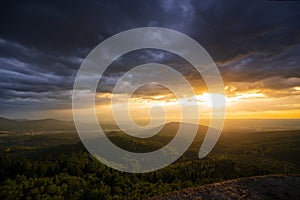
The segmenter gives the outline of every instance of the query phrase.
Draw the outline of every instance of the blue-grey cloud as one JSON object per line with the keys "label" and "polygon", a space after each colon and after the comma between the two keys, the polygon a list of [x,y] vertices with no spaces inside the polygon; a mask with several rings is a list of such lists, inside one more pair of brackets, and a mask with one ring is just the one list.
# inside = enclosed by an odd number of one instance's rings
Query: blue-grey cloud
{"label": "blue-grey cloud", "polygon": [[[32,101],[44,108],[46,101],[49,107],[59,107],[58,101],[64,101],[63,105],[70,105],[70,93],[77,70],[89,51],[103,40],[117,33],[128,29],[147,26],[156,26],[174,29],[189,35],[203,45],[218,65],[226,82],[250,82],[267,80],[265,86],[274,89],[282,89],[296,86],[290,83],[291,78],[300,78],[300,62],[299,58],[300,48],[300,4],[295,2],[253,1],[223,1],[219,0],[207,1],[186,0],[144,1],[132,0],[128,1],[116,0],[109,1],[104,0],[52,1],[47,0],[35,1],[13,1],[2,4],[0,10],[0,111],[15,104],[27,106]],[[120,75],[135,65],[151,62],[157,62],[171,65],[191,79],[196,77],[190,65],[183,60],[167,52],[147,49],[129,54],[115,61],[105,74],[102,91],[110,91]],[[281,80],[278,84],[269,82],[275,77]]]}

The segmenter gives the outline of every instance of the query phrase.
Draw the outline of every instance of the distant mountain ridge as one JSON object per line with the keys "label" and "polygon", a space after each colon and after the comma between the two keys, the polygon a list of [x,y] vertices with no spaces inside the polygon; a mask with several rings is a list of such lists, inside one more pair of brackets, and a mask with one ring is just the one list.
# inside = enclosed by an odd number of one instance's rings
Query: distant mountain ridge
{"label": "distant mountain ridge", "polygon": [[48,118],[49,119],[31,120],[15,120],[9,119],[2,117],[0,117],[0,130],[9,131],[29,130],[75,130],[74,122],[70,121],[66,121]]}
{"label": "distant mountain ridge", "polygon": [[[67,121],[49,118],[35,120],[21,119],[10,119],[2,117],[0,117],[0,131],[6,131],[27,130],[75,130],[75,125],[73,121]],[[176,133],[179,127],[180,123],[178,122],[170,122],[165,124],[161,131],[162,132],[162,136],[174,136],[174,133]],[[184,125],[188,130],[192,126],[199,126],[198,129],[205,130],[205,133],[208,127],[201,125],[196,124],[182,123],[183,127]],[[101,126],[112,128],[117,128],[113,125],[105,124],[101,124]],[[157,127],[154,127],[150,129],[157,129]],[[111,134],[114,132],[112,130]]]}

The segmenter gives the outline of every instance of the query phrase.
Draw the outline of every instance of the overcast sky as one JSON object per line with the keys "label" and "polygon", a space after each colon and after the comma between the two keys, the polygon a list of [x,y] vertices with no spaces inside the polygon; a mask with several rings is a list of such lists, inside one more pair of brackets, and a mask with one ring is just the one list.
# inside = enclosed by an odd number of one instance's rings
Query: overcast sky
{"label": "overcast sky", "polygon": [[[228,96],[233,96],[240,92],[257,89],[269,98],[280,98],[288,96],[299,100],[300,88],[300,2],[270,1],[210,1],[164,0],[142,1],[105,0],[57,1],[53,0],[17,1],[12,0],[1,4],[0,11],[0,116],[15,118],[45,118],[50,117],[63,118],[71,115],[66,113],[71,107],[71,92],[76,73],[83,60],[94,47],[107,38],[122,31],[134,28],[153,26],[169,28],[185,33],[201,44],[215,61],[221,72],[225,83],[228,87]],[[118,60],[106,75],[106,83],[99,92],[109,92],[120,75],[126,71],[128,66],[149,62],[167,63],[179,68],[180,72],[188,76],[191,70],[186,64],[182,64],[179,59],[167,52],[150,50],[144,50],[139,52],[134,52]],[[300,110],[300,106],[295,99],[290,108],[294,110]],[[58,114],[65,117],[59,117],[56,110],[65,111]]]}

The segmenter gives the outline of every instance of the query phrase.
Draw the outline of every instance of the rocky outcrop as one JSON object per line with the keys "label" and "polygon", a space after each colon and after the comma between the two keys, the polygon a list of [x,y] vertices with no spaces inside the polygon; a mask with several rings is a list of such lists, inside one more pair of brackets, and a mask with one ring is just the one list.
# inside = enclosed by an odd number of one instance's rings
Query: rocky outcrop
{"label": "rocky outcrop", "polygon": [[161,196],[151,198],[151,200],[165,200],[170,199],[174,200],[195,199],[199,200],[204,199],[224,200],[225,199],[241,199],[262,200],[266,200],[270,199],[275,200],[280,199],[285,200],[295,200],[300,199],[300,175],[268,175],[266,176],[260,176],[243,178],[225,181],[220,183],[211,184],[202,186],[184,189],[179,191],[171,192]]}

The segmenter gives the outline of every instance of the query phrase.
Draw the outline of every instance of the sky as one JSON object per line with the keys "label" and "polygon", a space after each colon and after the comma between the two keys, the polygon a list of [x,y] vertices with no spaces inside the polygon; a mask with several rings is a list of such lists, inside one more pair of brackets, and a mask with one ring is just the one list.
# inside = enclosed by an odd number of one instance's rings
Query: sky
{"label": "sky", "polygon": [[[85,58],[93,48],[106,39],[125,30],[142,27],[162,27],[179,31],[191,37],[204,47],[219,68],[225,85],[227,118],[300,118],[300,3],[289,1],[220,1],[157,0],[149,1],[96,0],[54,1],[15,1],[11,0],[1,4],[0,11],[0,116],[17,119],[36,119],[43,118],[72,119],[72,91],[76,73]],[[168,65],[177,70],[188,79],[196,92],[202,117],[207,118],[211,108],[210,98],[205,83],[188,62],[178,56],[166,51],[150,49],[143,49],[126,54],[114,61],[101,79],[97,92],[97,109],[104,119],[109,121],[111,117],[110,104],[111,94],[115,84],[125,72],[137,65],[154,62]],[[151,83],[141,87],[130,99],[135,120],[149,120],[149,109],[153,104],[166,108],[171,121],[177,119],[178,108],[174,94],[161,85]],[[142,79],[149,74],[140,74],[137,78]]]}

